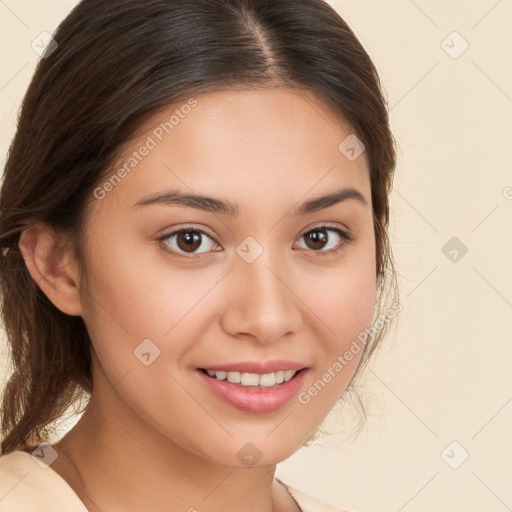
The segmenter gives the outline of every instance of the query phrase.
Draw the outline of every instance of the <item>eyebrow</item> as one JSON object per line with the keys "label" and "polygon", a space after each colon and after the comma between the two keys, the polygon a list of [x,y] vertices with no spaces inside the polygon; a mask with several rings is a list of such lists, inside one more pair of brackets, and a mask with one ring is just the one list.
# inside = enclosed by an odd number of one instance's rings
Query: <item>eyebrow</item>
{"label": "eyebrow", "polygon": [[[176,189],[172,189],[146,196],[133,205],[133,207],[140,207],[152,205],[183,206],[226,215],[236,217],[239,212],[238,206],[230,201],[211,197],[203,195],[184,193]],[[367,206],[368,202],[360,192],[354,188],[340,188],[331,193],[311,199],[302,203],[293,210],[292,214],[296,216],[301,216],[330,207],[338,203],[351,199],[355,200],[361,204]]]}

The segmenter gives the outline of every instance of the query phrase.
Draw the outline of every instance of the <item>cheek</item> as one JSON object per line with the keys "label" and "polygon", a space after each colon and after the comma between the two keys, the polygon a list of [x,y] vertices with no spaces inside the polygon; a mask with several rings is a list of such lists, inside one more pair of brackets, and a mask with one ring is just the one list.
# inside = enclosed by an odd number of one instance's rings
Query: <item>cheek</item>
{"label": "cheek", "polygon": [[[317,343],[318,366],[308,385],[312,386],[305,397],[304,405],[308,399],[315,403],[310,404],[320,415],[327,412],[346,389],[358,367],[364,352],[364,332],[371,324],[376,298],[376,285],[374,248],[372,243],[356,245],[337,266],[323,272],[316,280],[308,279],[303,281],[304,286],[315,281],[318,285],[310,289],[308,305],[318,318]],[[306,293],[305,287],[302,293]]]}
{"label": "cheek", "polygon": [[108,358],[114,366],[130,368],[136,360],[134,352],[144,340],[150,339],[161,353],[157,363],[175,367],[189,348],[190,340],[201,334],[202,327],[197,320],[212,311],[214,307],[209,292],[222,276],[222,271],[174,266],[151,244],[143,245],[127,241],[128,237],[111,237],[105,239],[100,256],[91,258],[91,280],[84,298],[88,298],[84,319],[100,360]]}
{"label": "cheek", "polygon": [[357,265],[348,265],[333,272],[329,280],[320,280],[320,286],[315,288],[315,294],[310,294],[308,305],[316,314],[317,318],[315,370],[305,384],[303,390],[297,397],[299,410],[307,411],[307,416],[311,418],[311,428],[315,427],[314,419],[324,418],[344,393],[357,370],[364,351],[364,344],[361,340],[361,335],[371,323],[375,301],[376,283],[374,268],[371,258],[366,263],[361,259]]}
{"label": "cheek", "polygon": [[345,342],[357,335],[363,329],[370,324],[375,303],[376,281],[373,273],[369,267],[367,272],[363,266],[358,269],[354,269],[340,277],[337,282],[324,291],[322,298],[325,310],[329,311],[329,320],[332,330],[336,333],[339,340]]}
{"label": "cheek", "polygon": [[90,256],[92,281],[90,287],[93,301],[89,304],[91,312],[98,318],[104,318],[110,323],[118,323],[117,327],[136,337],[161,336],[172,324],[173,318],[168,316],[182,301],[185,291],[185,283],[162,271],[162,263],[155,261],[155,248],[152,243],[142,244],[138,241],[133,240],[133,233],[113,228],[102,235],[96,244],[101,247],[101,252]]}
{"label": "cheek", "polygon": [[307,304],[316,314],[325,334],[324,341],[325,352],[330,354],[334,351],[344,350],[358,334],[370,325],[375,305],[376,293],[375,259],[371,251],[371,243],[368,248],[362,247],[347,253],[347,257],[340,264],[329,269],[311,271],[316,275],[303,276],[301,280],[302,285],[301,296],[307,297]]}
{"label": "cheek", "polygon": [[[92,259],[87,307],[84,319],[101,367],[95,369],[97,374],[105,373],[110,384],[115,385],[116,392],[134,413],[143,411],[147,422],[155,420],[154,427],[159,429],[164,425],[174,425],[177,430],[187,431],[188,426],[175,420],[179,417],[189,417],[198,408],[194,401],[187,400],[176,371],[193,337],[187,315],[194,316],[194,306],[212,285],[205,279],[190,279],[190,274],[178,269],[172,271],[165,264],[148,261],[148,253],[134,251],[134,244],[123,246],[122,241],[111,239],[112,243],[103,245],[102,257]],[[184,329],[187,325],[189,330],[185,336]],[[111,387],[106,381],[103,386]]]}

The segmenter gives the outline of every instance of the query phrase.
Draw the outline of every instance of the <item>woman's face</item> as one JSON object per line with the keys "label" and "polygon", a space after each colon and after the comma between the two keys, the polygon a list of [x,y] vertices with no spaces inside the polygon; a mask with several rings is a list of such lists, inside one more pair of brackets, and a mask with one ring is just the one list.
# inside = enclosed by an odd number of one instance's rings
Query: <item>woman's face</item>
{"label": "woman's face", "polygon": [[[104,421],[122,423],[136,442],[164,442],[218,463],[235,466],[274,464],[290,456],[303,444],[341,396],[357,369],[363,350],[354,351],[354,339],[371,323],[376,289],[376,261],[369,173],[365,153],[352,143],[351,130],[315,100],[313,94],[278,88],[253,91],[224,91],[194,97],[159,112],[143,126],[138,137],[94,193],[86,230],[86,249],[89,279],[82,287],[83,315],[95,352],[94,368],[95,392],[99,398],[108,392],[118,405]],[[276,370],[278,381],[290,376],[279,371],[294,367],[305,368],[287,383],[272,386],[274,375],[263,377],[261,390],[254,387],[259,376],[238,374],[266,374]],[[217,369],[231,364],[230,382],[209,377],[201,369]],[[356,190],[337,201],[308,202],[344,189]],[[277,361],[276,368],[256,365]]]}

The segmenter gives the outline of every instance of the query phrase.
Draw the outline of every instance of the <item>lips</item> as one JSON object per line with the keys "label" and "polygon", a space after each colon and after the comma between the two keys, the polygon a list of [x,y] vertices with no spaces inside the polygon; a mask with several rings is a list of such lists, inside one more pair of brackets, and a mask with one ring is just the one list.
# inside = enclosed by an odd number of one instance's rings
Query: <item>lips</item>
{"label": "lips", "polygon": [[309,370],[305,369],[296,373],[290,380],[281,384],[270,387],[248,386],[246,387],[231,383],[225,380],[218,380],[214,377],[210,377],[205,371],[197,369],[195,373],[200,382],[215,396],[231,406],[244,412],[259,413],[269,413],[277,410],[289,403],[299,392],[303,384],[305,377]]}

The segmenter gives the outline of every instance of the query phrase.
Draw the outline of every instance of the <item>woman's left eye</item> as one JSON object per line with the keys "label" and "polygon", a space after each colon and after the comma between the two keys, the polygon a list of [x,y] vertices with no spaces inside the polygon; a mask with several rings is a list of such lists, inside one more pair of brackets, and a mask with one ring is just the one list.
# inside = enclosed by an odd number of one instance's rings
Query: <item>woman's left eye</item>
{"label": "woman's left eye", "polygon": [[[302,248],[310,249],[322,256],[335,253],[345,245],[350,243],[353,239],[353,236],[348,232],[337,227],[319,226],[310,230],[301,236],[299,240],[305,239],[307,246]],[[329,232],[335,233],[335,237],[328,236]]]}

